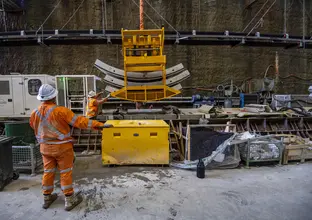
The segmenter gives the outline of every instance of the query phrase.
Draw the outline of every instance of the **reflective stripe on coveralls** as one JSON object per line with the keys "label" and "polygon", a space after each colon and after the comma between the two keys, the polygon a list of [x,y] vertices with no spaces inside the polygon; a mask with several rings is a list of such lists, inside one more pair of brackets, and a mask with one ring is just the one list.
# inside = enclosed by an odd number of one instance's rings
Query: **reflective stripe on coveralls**
{"label": "reflective stripe on coveralls", "polygon": [[88,124],[88,128],[91,129],[92,127],[93,120],[90,120],[89,118]]}
{"label": "reflective stripe on coveralls", "polygon": [[89,118],[96,116],[98,111],[98,107],[99,106],[95,105],[95,103],[97,100],[93,98],[89,98],[88,104],[87,107],[87,111],[86,116]]}
{"label": "reflective stripe on coveralls", "polygon": [[[44,172],[43,176],[42,183],[43,194],[48,195],[53,192],[53,188],[54,182],[55,176],[55,172],[52,172],[57,165],[60,171],[60,180],[61,188],[63,192],[66,196],[71,195],[74,191],[72,185],[72,178],[73,162],[74,154],[73,150],[69,148],[70,144],[72,147],[72,143],[64,143],[66,144],[47,145],[48,148],[51,149],[51,155],[46,151],[47,154],[42,154],[43,158],[44,170],[49,172]],[[65,152],[64,149],[68,149]]]}
{"label": "reflective stripe on coveralls", "polygon": [[73,120],[69,123],[71,126],[75,126],[74,125],[78,117],[76,114],[72,119]]}
{"label": "reflective stripe on coveralls", "polygon": [[45,169],[44,172],[49,173],[55,173],[56,172],[56,168],[52,168],[54,169]]}
{"label": "reflective stripe on coveralls", "polygon": [[[47,120],[52,112],[57,106],[54,106],[49,109],[44,117],[41,114],[37,108],[35,111],[36,115],[40,118],[41,122],[39,124],[37,133],[36,137],[39,143],[54,144],[58,144],[70,142],[71,140],[62,141],[65,139],[71,136],[70,132],[64,135],[57,129],[48,122],[48,120]],[[55,140],[55,138],[47,138],[45,139],[41,138],[43,127],[44,126],[45,126],[53,133],[57,135],[57,139],[61,141],[56,141],[50,142],[51,140]],[[77,118],[76,114],[73,118],[71,123],[74,124],[77,119]]]}
{"label": "reflective stripe on coveralls", "polygon": [[72,189],[74,187],[71,185],[67,185],[65,186],[61,186],[61,188],[64,192],[64,190]]}
{"label": "reflective stripe on coveralls", "polygon": [[89,110],[88,112],[87,110],[87,117],[90,118],[96,116],[96,112],[94,111]]}
{"label": "reflective stripe on coveralls", "polygon": [[[64,192],[64,190],[72,189],[73,188],[72,184],[68,184],[70,185],[65,185],[63,186],[62,184],[61,188]],[[73,168],[72,167],[67,169],[61,170],[60,171],[61,174],[67,173],[73,170]]]}
{"label": "reflective stripe on coveralls", "polygon": [[42,186],[42,189],[45,190],[53,190],[54,189],[54,185],[50,185],[52,186]]}
{"label": "reflective stripe on coveralls", "polygon": [[65,173],[71,171],[72,171],[73,168],[72,167],[64,170],[60,170],[60,173]]}

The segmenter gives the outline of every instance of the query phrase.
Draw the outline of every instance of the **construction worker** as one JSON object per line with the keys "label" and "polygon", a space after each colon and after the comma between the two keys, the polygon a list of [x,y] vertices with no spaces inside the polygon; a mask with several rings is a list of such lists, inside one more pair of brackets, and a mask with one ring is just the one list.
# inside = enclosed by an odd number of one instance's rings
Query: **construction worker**
{"label": "construction worker", "polygon": [[56,169],[57,167],[60,171],[61,187],[65,197],[65,210],[69,211],[79,204],[83,199],[80,192],[74,192],[73,186],[72,173],[74,157],[73,144],[73,139],[71,136],[71,130],[70,125],[81,129],[100,129],[106,127],[112,127],[97,121],[88,119],[82,116],[77,116],[68,108],[56,105],[56,98],[58,91],[50,85],[44,83],[39,89],[37,99],[42,102],[40,106],[32,112],[30,119],[30,125],[34,130],[37,139],[40,144],[40,150],[43,159],[44,171],[42,182],[42,186],[44,198],[43,208],[47,209],[58,197],[56,193],[52,194],[54,187],[54,181]]}
{"label": "construction worker", "polygon": [[[136,105],[136,110],[139,110],[143,108],[141,107],[145,108],[146,107],[146,103],[137,102],[135,103]],[[147,108],[149,109],[153,109],[153,105],[152,104]]]}
{"label": "construction worker", "polygon": [[104,93],[102,92],[101,92],[97,94],[93,91],[90,91],[88,95],[88,103],[87,107],[86,116],[90,119],[96,119],[96,118],[98,114],[98,107],[102,104],[107,101],[110,96],[110,94],[104,98],[101,99],[100,96]]}

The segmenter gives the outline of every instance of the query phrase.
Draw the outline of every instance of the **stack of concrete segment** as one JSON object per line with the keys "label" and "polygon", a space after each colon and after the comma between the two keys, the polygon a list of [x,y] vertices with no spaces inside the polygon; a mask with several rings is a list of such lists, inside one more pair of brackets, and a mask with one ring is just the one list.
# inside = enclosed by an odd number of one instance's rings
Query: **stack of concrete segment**
{"label": "stack of concrete segment", "polygon": [[[113,92],[124,87],[124,70],[119,69],[111,66],[99,60],[96,60],[95,67],[105,74],[104,81],[107,85],[105,90],[109,92]],[[152,85],[162,85],[162,74],[161,70],[156,72],[143,73],[137,72],[129,72],[127,76],[129,86]],[[167,86],[171,87],[178,90],[182,90],[181,82],[189,77],[190,75],[189,71],[185,69],[181,63],[177,65],[170,68],[166,69],[166,73],[167,77],[166,82]]]}

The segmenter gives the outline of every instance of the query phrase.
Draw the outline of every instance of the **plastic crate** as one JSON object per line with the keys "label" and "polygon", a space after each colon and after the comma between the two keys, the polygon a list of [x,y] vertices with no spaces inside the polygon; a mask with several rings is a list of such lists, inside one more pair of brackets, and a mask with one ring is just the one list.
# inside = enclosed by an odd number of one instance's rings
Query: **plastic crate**
{"label": "plastic crate", "polygon": [[12,179],[17,179],[18,177],[18,173],[14,171],[13,167],[12,154],[12,144],[13,138],[2,136],[0,136],[0,191],[2,191],[5,186],[9,183],[10,183]]}

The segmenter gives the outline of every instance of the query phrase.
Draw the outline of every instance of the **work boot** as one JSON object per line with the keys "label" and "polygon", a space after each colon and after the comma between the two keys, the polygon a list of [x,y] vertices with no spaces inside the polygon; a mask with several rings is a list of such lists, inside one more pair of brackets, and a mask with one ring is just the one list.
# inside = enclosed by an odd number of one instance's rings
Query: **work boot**
{"label": "work boot", "polygon": [[65,199],[65,210],[68,211],[72,210],[74,208],[78,205],[83,201],[83,198],[81,194],[81,191],[78,192],[73,194],[69,196],[66,196]]}
{"label": "work boot", "polygon": [[55,193],[54,193],[50,195],[44,195],[44,202],[42,206],[44,209],[48,209],[53,202],[57,199],[58,195]]}

